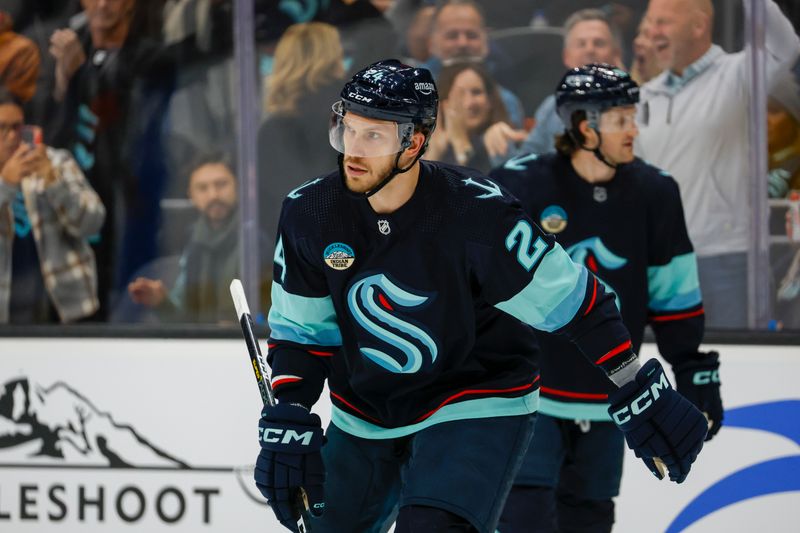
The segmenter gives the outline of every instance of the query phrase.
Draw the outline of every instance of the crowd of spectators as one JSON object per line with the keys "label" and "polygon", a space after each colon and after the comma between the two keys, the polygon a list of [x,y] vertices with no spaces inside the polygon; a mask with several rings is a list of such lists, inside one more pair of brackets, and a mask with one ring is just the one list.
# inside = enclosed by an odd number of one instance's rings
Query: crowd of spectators
{"label": "crowd of spectators", "polygon": [[[597,61],[628,70],[642,86],[636,154],[673,175],[680,185],[689,229],[697,253],[709,327],[746,327],[746,255],[749,248],[749,84],[739,3],[702,0],[599,1],[511,0],[405,0],[253,1],[260,108],[237,109],[233,24],[237,2],[230,0],[1,0],[0,9],[0,212],[11,212],[14,225],[0,224],[0,323],[97,322],[228,322],[234,318],[224,290],[239,268],[239,218],[235,156],[237,113],[257,113],[259,244],[263,270],[260,309],[268,307],[270,263],[282,199],[306,180],[336,168],[338,158],[327,142],[327,120],[344,78],[371,61],[391,57],[432,70],[440,93],[440,119],[425,157],[488,171],[512,158],[553,151],[555,137],[564,132],[553,97],[514,93],[518,79],[553,87],[565,70]],[[790,191],[800,189],[800,43],[797,34],[798,5],[790,0],[766,0],[769,194],[783,210]],[[520,67],[514,61],[525,46],[543,46],[553,62]],[[784,294],[782,310],[794,305],[800,328],[800,296]],[[740,37],[718,45],[713,39],[732,34]],[[37,131],[38,138],[26,138],[24,131]],[[775,271],[775,286],[785,274]]]}

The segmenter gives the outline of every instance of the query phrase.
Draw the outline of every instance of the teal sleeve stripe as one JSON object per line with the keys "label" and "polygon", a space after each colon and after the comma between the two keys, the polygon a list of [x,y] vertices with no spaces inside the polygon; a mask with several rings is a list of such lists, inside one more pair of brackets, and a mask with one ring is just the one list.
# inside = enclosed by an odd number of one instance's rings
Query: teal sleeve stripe
{"label": "teal sleeve stripe", "polygon": [[517,416],[536,412],[539,401],[539,389],[524,396],[513,398],[503,398],[495,397],[470,400],[444,406],[431,416],[423,421],[415,424],[394,428],[385,428],[367,422],[332,405],[332,421],[337,427],[350,434],[359,437],[369,439],[387,439],[401,437],[409,435],[436,424],[457,420],[488,418],[503,416]]}
{"label": "teal sleeve stripe", "polygon": [[279,283],[273,282],[271,291],[272,305],[268,315],[268,321],[271,332],[271,339],[284,340],[307,345],[341,346],[342,340],[332,300],[329,296],[316,298],[299,296],[285,291]]}
{"label": "teal sleeve stripe", "polygon": [[696,258],[694,252],[676,256],[666,265],[648,267],[649,308],[654,311],[678,311],[690,308],[698,305],[702,302],[702,298],[700,289]]}
{"label": "teal sleeve stripe", "polygon": [[545,255],[530,282],[518,293],[510,299],[494,305],[499,309],[538,329],[550,332],[562,327],[571,321],[581,307],[585,298],[588,273],[585,268],[573,262],[560,245],[556,244],[554,248]]}
{"label": "teal sleeve stripe", "polygon": [[539,411],[542,413],[552,417],[570,420],[611,421],[611,417],[608,413],[609,404],[584,403],[580,402],[562,402],[546,398],[540,398]]}

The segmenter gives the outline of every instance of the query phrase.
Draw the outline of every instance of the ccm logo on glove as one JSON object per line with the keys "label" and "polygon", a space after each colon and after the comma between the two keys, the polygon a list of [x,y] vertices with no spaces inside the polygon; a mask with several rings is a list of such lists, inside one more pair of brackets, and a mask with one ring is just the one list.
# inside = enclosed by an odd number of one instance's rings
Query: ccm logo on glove
{"label": "ccm logo on glove", "polygon": [[265,443],[274,443],[289,444],[293,441],[300,442],[300,444],[306,446],[310,445],[314,434],[312,431],[308,431],[301,433],[291,429],[286,430],[277,428],[265,428],[263,432],[262,438]]}
{"label": "ccm logo on glove", "polygon": [[628,406],[623,407],[612,414],[613,420],[619,425],[623,424],[629,421],[632,415],[638,415],[644,412],[648,408],[660,397],[660,389],[669,389],[670,385],[666,375],[662,372],[658,381],[651,384],[650,388],[646,390],[641,394]]}
{"label": "ccm logo on glove", "polygon": [[699,371],[694,374],[692,381],[694,385],[707,385],[713,383],[720,384],[719,371],[717,370],[705,370],[703,371]]}

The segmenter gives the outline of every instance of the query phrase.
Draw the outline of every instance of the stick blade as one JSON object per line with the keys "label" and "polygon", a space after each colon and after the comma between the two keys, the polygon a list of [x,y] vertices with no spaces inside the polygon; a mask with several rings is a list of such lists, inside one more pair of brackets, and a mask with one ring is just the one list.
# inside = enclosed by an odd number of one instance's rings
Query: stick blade
{"label": "stick blade", "polygon": [[238,318],[241,320],[242,316],[246,314],[250,314],[250,312],[246,297],[241,281],[238,279],[233,279],[230,285],[230,291]]}

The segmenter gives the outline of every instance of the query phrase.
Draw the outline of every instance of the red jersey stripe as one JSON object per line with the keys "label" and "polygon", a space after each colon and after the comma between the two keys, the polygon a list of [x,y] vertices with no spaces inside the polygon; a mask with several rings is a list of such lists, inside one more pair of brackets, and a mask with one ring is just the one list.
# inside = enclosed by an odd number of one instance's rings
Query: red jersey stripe
{"label": "red jersey stripe", "polygon": [[702,315],[704,314],[704,309],[703,308],[690,312],[682,313],[671,315],[660,315],[656,316],[654,315],[650,317],[650,320],[656,322],[661,322],[679,320],[690,318]]}
{"label": "red jersey stripe", "polygon": [[532,387],[540,378],[538,375],[530,384],[504,389],[485,389],[465,390],[453,395],[446,399],[436,408],[416,419],[415,422],[420,422],[428,418],[449,403],[465,395],[478,394],[492,394],[514,392],[524,390]]}
{"label": "red jersey stripe", "polygon": [[308,350],[308,353],[316,356],[325,357],[330,357],[334,355],[334,353],[330,352],[316,351]]}
{"label": "red jersey stripe", "polygon": [[595,303],[597,292],[597,278],[593,276],[592,275],[593,281],[593,288],[592,297],[589,305],[583,315],[584,316],[585,316],[590,312],[593,307]]}
{"label": "red jersey stripe", "polygon": [[380,421],[366,414],[362,411],[350,403],[346,401],[343,397],[331,391],[330,395],[339,401],[344,404],[352,410],[358,413],[363,417],[371,420],[377,423],[380,423]]}
{"label": "red jersey stripe", "polygon": [[630,340],[628,340],[613,349],[604,355],[595,362],[596,365],[598,365],[631,348],[632,344]]}
{"label": "red jersey stripe", "polygon": [[565,391],[542,386],[540,389],[543,393],[554,395],[578,399],[585,399],[604,400],[608,398],[608,394],[590,393],[585,393]]}

